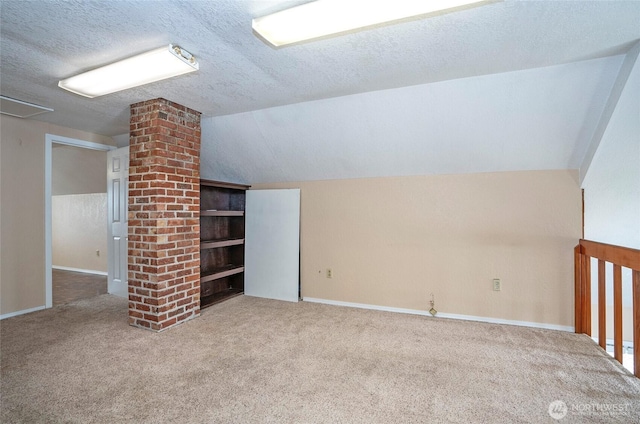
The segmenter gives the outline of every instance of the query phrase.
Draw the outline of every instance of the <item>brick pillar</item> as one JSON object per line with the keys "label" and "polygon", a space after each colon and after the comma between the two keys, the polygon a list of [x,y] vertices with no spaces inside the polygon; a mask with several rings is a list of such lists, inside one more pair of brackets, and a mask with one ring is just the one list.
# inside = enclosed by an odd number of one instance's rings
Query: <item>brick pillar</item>
{"label": "brick pillar", "polygon": [[199,283],[200,274],[199,227],[200,199],[199,195],[200,151],[200,113],[163,99],[156,99],[131,105],[130,129],[129,220],[128,264],[129,292],[129,325],[160,331],[184,321],[198,316],[200,312]]}

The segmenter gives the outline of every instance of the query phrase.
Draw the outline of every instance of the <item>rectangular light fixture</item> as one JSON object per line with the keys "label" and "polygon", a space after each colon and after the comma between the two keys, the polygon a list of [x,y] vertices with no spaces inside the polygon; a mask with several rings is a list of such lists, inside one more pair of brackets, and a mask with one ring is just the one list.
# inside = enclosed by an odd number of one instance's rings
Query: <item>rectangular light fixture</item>
{"label": "rectangular light fixture", "polygon": [[169,78],[198,70],[199,65],[194,56],[178,46],[170,44],[169,45],[104,66],[63,80],[59,81],[58,86],[79,95],[92,98]]}
{"label": "rectangular light fixture", "polygon": [[252,27],[255,32],[275,47],[313,39],[399,20],[470,5],[474,3],[486,3],[491,2],[486,0],[317,0],[269,15],[252,20]]}

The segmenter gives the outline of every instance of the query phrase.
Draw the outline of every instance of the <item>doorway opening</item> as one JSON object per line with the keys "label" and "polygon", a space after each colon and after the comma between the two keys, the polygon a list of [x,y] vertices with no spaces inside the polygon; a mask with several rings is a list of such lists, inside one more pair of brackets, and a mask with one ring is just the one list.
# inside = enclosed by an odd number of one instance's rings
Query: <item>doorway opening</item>
{"label": "doorway opening", "polygon": [[[54,226],[56,230],[56,242],[56,288],[67,292],[57,292],[61,296],[56,296],[56,304],[63,303],[67,300],[74,300],[74,296],[84,296],[81,292],[73,294],[72,283],[81,284],[90,292],[98,290],[102,280],[106,280],[106,270],[98,270],[108,257],[107,249],[98,243],[106,243],[106,218],[95,224],[96,215],[106,215],[106,193],[86,193],[93,191],[106,192],[106,180],[93,181],[89,178],[79,178],[71,172],[68,178],[56,171],[56,178],[61,179],[54,189],[54,157],[67,158],[62,160],[71,160],[68,171],[79,171],[84,167],[95,168],[90,160],[80,159],[91,157],[91,151],[108,152],[116,147],[82,140],[46,134],[45,141],[45,304],[47,308],[54,306]],[[102,155],[96,155],[106,178],[106,157],[102,160]],[[96,232],[98,239],[104,231],[105,238],[99,242],[92,239]],[[87,222],[94,226],[99,225],[98,232],[87,228]],[[102,183],[100,190],[92,190],[90,186]],[[59,231],[66,228],[69,234]],[[54,208],[57,216],[54,223]]]}

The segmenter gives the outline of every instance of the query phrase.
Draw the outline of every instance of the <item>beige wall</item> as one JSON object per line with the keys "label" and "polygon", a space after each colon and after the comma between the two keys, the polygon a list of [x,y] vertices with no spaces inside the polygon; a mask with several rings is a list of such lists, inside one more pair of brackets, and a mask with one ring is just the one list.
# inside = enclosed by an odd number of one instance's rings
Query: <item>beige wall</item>
{"label": "beige wall", "polygon": [[52,196],[62,195],[95,193],[106,193],[107,181],[107,152],[94,150],[72,146],[54,144],[52,151]]}
{"label": "beige wall", "polygon": [[95,271],[107,272],[107,193],[91,193],[89,194],[81,194],[52,196],[52,265]]}
{"label": "beige wall", "polygon": [[44,179],[45,133],[113,145],[111,138],[70,129],[32,120],[26,120],[0,115],[0,204],[2,210],[0,216],[0,263],[0,314],[6,314],[22,310],[43,306],[45,302],[45,290]]}
{"label": "beige wall", "polygon": [[[577,171],[535,171],[457,175],[380,178],[253,185],[254,189],[279,188],[301,188],[301,288],[303,297],[307,297],[428,311],[430,294],[434,293],[437,310],[445,313],[573,326],[573,249],[581,235],[581,196]],[[501,278],[502,292],[491,291],[493,278]],[[325,278],[326,268],[332,268],[333,278]]]}

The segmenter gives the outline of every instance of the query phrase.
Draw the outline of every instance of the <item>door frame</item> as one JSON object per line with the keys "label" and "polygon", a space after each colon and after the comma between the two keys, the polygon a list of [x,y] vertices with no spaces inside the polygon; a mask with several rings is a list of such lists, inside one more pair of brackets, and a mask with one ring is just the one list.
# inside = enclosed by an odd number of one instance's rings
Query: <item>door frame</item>
{"label": "door frame", "polygon": [[45,219],[45,308],[51,308],[53,304],[52,271],[52,165],[52,147],[54,143],[100,151],[109,151],[117,148],[117,147],[84,140],[70,138],[47,133],[45,136],[45,165],[44,169]]}

